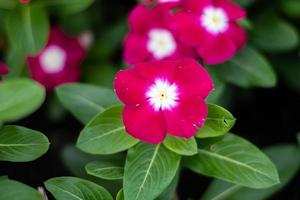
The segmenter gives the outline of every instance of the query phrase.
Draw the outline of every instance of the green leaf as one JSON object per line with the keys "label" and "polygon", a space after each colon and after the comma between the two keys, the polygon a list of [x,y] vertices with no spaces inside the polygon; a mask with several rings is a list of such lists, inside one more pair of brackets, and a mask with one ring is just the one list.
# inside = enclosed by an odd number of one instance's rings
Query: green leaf
{"label": "green leaf", "polygon": [[158,200],[173,200],[175,195],[176,189],[178,184],[179,178],[179,171],[178,171],[170,184],[161,195],[157,198],[155,199]]}
{"label": "green leaf", "polygon": [[43,102],[45,98],[45,91],[43,87],[39,84],[31,80],[27,79],[15,79],[13,80],[8,80],[0,83],[0,121],[4,122],[18,120],[30,114],[40,107]]}
{"label": "green leaf", "polygon": [[16,7],[17,3],[17,1],[11,0],[10,1],[4,0],[0,0],[0,9],[14,9]]}
{"label": "green leaf", "polygon": [[93,176],[88,175],[86,172],[85,167],[87,163],[95,161],[104,162],[108,162],[116,164],[114,165],[124,166],[125,160],[125,156],[122,152],[122,154],[104,155],[93,155],[85,153],[79,150],[79,149],[72,145],[68,145],[63,148],[61,152],[61,159],[63,162],[65,166],[70,172],[74,176],[92,181],[108,189],[111,194],[116,194],[122,186],[122,182],[121,180],[111,181],[97,178]]}
{"label": "green leaf", "polygon": [[46,136],[39,132],[18,126],[12,126],[11,125],[0,128],[0,160],[4,161],[19,162],[23,162],[35,160],[47,152],[49,147],[49,142]]}
{"label": "green leaf", "polygon": [[281,0],[279,1],[280,5],[279,8],[281,8],[281,9],[284,13],[290,17],[297,18],[299,19],[300,17],[300,4],[299,0]]}
{"label": "green leaf", "polygon": [[48,191],[50,191],[53,196],[58,200],[113,200],[112,196],[109,193],[106,189],[92,182],[83,179],[72,177],[56,177],[58,178],[53,178],[45,182],[45,185]]}
{"label": "green leaf", "polygon": [[188,139],[176,137],[169,135],[168,134],[163,143],[168,149],[180,155],[188,156],[195,155],[197,152],[197,143],[195,139],[195,138]]}
{"label": "green leaf", "polygon": [[298,143],[300,146],[300,133],[299,132],[297,137],[298,139]]}
{"label": "green leaf", "polygon": [[197,138],[201,138],[216,137],[221,136],[229,132],[229,131],[234,125],[236,120],[230,112],[223,108],[219,106],[213,104],[209,104],[208,107],[208,115],[205,123],[203,127],[201,128],[196,136]]}
{"label": "green leaf", "polygon": [[72,14],[83,11],[84,10],[88,8],[94,1],[95,0],[41,0],[37,2],[36,3],[36,4],[41,5],[48,7],[56,13],[63,14]]}
{"label": "green leaf", "polygon": [[6,53],[7,53],[5,59],[5,63],[6,61],[7,66],[9,66],[9,74],[8,74],[3,78],[6,79],[20,77],[25,67],[25,55],[24,57],[23,53],[19,52],[12,48],[9,48]]}
{"label": "green leaf", "polygon": [[12,180],[5,178],[0,178],[0,199],[3,200],[44,200],[43,196],[36,190],[22,183]]}
{"label": "green leaf", "polygon": [[117,200],[125,200],[124,193],[123,189],[121,189],[118,193],[116,199]]}
{"label": "green leaf", "polygon": [[118,101],[113,91],[109,89],[93,86],[94,85],[81,84],[75,83],[77,84],[68,84],[61,86],[56,89],[56,93],[60,101],[66,109],[70,111],[74,116],[84,124],[88,122],[97,114],[105,110],[105,108],[113,105],[117,103]]}
{"label": "green leaf", "polygon": [[255,26],[250,38],[255,45],[262,50],[269,52],[279,52],[288,51],[294,49],[298,46],[299,42],[299,38],[298,36],[297,29],[291,24],[269,12],[265,12],[255,19],[254,22]]}
{"label": "green leaf", "polygon": [[271,159],[276,165],[280,175],[281,182],[282,183],[267,189],[263,189],[257,190],[244,187],[225,182],[220,180],[216,180],[211,184],[206,192],[201,200],[241,200],[239,199],[248,200],[262,200],[268,198],[280,190],[287,185],[290,181],[296,174],[299,168],[300,164],[300,157],[294,155],[300,155],[300,150],[296,146],[292,145],[278,145],[267,148],[264,151]]}
{"label": "green leaf", "polygon": [[128,153],[125,165],[124,180],[124,191],[125,199],[136,200],[152,200],[159,196],[167,187],[171,182],[175,176],[178,169],[181,157],[177,154],[172,152],[167,149],[162,145],[153,145],[141,143],[130,149]]}
{"label": "green leaf", "polygon": [[96,161],[98,162],[92,162],[86,165],[86,167],[85,167],[88,174],[96,177],[108,180],[116,180],[123,179],[124,169],[122,166],[116,165],[114,163],[106,162],[102,162]]}
{"label": "green leaf", "polygon": [[237,53],[235,57],[228,62],[219,66],[219,70],[218,72],[223,79],[226,81],[244,88],[257,87],[261,87],[266,88],[276,86],[277,78],[275,73],[271,66],[264,56],[251,47],[247,46]]}
{"label": "green leaf", "polygon": [[235,2],[244,7],[245,7],[249,6],[255,2],[255,0],[235,0]]}
{"label": "green leaf", "polygon": [[15,49],[22,52],[27,55],[29,54],[32,55],[36,54],[43,48],[46,43],[48,38],[49,26],[48,17],[46,13],[42,8],[38,7],[30,7],[30,4],[23,4],[20,8],[10,12],[10,13],[5,19],[6,30],[12,46]]}
{"label": "green leaf", "polygon": [[118,105],[110,108],[96,116],[91,122],[89,122],[81,132],[77,142],[77,147],[81,149],[82,151],[93,154],[112,154],[126,150],[131,147],[138,143],[138,141],[126,133],[125,130],[122,119],[122,112],[123,106]]}
{"label": "green leaf", "polygon": [[240,137],[232,134],[226,134],[223,138],[211,139],[202,139],[199,144],[198,154],[192,157],[187,157],[186,164],[190,169],[198,173],[230,182],[252,188],[266,188],[278,184],[279,180],[278,173],[274,165],[267,156],[251,143]]}

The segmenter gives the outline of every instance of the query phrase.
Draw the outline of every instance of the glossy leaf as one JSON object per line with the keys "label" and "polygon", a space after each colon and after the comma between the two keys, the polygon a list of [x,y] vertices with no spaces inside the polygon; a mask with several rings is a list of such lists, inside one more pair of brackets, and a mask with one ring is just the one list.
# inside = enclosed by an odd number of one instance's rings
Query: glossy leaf
{"label": "glossy leaf", "polygon": [[48,39],[49,26],[48,17],[45,11],[40,7],[32,7],[28,4],[23,4],[20,8],[10,12],[5,19],[6,30],[11,44],[13,48],[27,55],[29,54],[32,55],[36,54],[45,46]]}
{"label": "glossy leaf", "polygon": [[124,193],[123,189],[121,189],[118,193],[116,199],[117,200],[125,200]]}
{"label": "glossy leaf", "polygon": [[113,181],[101,179],[98,178],[87,174],[85,168],[85,167],[87,163],[95,161],[104,162],[114,163],[115,165],[124,166],[125,160],[125,156],[124,154],[102,155],[93,155],[85,153],[81,151],[77,148],[72,145],[68,145],[63,148],[61,152],[61,159],[63,163],[67,170],[68,169],[71,174],[77,177],[92,181],[106,188],[112,194],[116,194],[122,186],[122,181],[120,180]]}
{"label": "glossy leaf", "polygon": [[86,165],[86,170],[88,174],[96,177],[108,180],[114,180],[123,179],[124,169],[122,166],[116,165],[114,163],[106,162],[92,162]]}
{"label": "glossy leaf", "polygon": [[157,198],[154,200],[173,200],[175,195],[177,186],[179,181],[179,172],[177,172],[177,173],[170,184],[161,195]]}
{"label": "glossy leaf", "polygon": [[277,52],[288,51],[296,48],[299,43],[299,39],[298,34],[296,29],[293,25],[274,15],[273,12],[271,15],[269,12],[265,12],[254,21],[255,25],[255,28],[252,34],[251,40],[255,45],[257,47],[265,51],[270,52]]}
{"label": "glossy leaf", "polygon": [[17,3],[17,1],[10,1],[4,0],[0,0],[0,9],[14,9],[16,7]]}
{"label": "glossy leaf", "polygon": [[188,156],[195,155],[197,152],[197,143],[195,139],[194,138],[188,139],[176,137],[169,135],[168,134],[163,143],[168,149],[180,155]]}
{"label": "glossy leaf", "polygon": [[226,134],[223,138],[203,139],[198,144],[199,147],[197,156],[187,157],[186,164],[189,168],[198,173],[204,175],[216,178],[237,184],[252,188],[266,188],[278,184],[279,180],[278,173],[274,165],[267,156],[251,143],[240,137],[232,134]]}
{"label": "glossy leaf", "polygon": [[216,137],[221,136],[229,132],[230,130],[234,125],[236,120],[230,112],[223,108],[219,106],[213,104],[209,104],[208,107],[208,115],[206,121],[204,125],[199,131],[196,137],[201,138]]}
{"label": "glossy leaf", "polygon": [[101,113],[95,117],[92,121],[88,123],[84,129],[81,132],[77,142],[77,147],[84,151],[88,153],[95,154],[111,154],[123,151],[135,145],[139,141],[128,135],[125,131],[125,127],[124,127],[121,115],[123,106],[114,106]]}
{"label": "glossy leaf", "polygon": [[267,148],[264,151],[271,159],[277,167],[280,176],[281,184],[272,187],[267,189],[261,189],[257,190],[244,187],[219,180],[215,180],[210,186],[204,195],[202,200],[212,200],[210,199],[219,200],[241,200],[239,199],[248,200],[262,200],[268,198],[280,190],[287,185],[297,172],[299,168],[300,164],[300,157],[294,155],[300,155],[300,150],[296,146],[290,145],[278,145]]}
{"label": "glossy leaf", "polygon": [[300,4],[299,0],[281,0],[279,1],[280,5],[279,3],[280,6],[279,7],[284,13],[290,17],[296,18],[299,19],[300,17]]}
{"label": "glossy leaf", "polygon": [[[66,109],[70,111],[78,120],[85,124],[91,120],[94,116],[100,112],[104,111],[107,107],[111,106],[117,103],[118,101],[113,91],[109,89],[93,86],[94,85],[81,84],[75,83],[77,84],[68,84],[61,86],[56,89],[56,93],[60,101]],[[80,109],[77,108],[80,107]]]}
{"label": "glossy leaf", "polygon": [[180,159],[179,155],[165,148],[162,144],[158,145],[153,145],[141,143],[130,149],[128,153],[125,166],[124,179],[124,191],[125,199],[136,200],[152,200],[159,196],[168,186],[174,178],[179,166]]}
{"label": "glossy leaf", "polygon": [[244,7],[245,7],[249,6],[255,2],[255,0],[235,0],[235,2]]}
{"label": "glossy leaf", "polygon": [[57,13],[62,14],[72,14],[83,11],[84,10],[88,8],[94,1],[95,0],[39,0],[41,1],[37,2],[40,6],[41,5],[48,7]]}
{"label": "glossy leaf", "polygon": [[45,98],[45,91],[43,87],[39,84],[35,82],[28,79],[15,79],[13,80],[9,80],[0,83],[0,121],[4,122],[18,120],[30,114],[40,107],[43,102]]}
{"label": "glossy leaf", "polygon": [[266,88],[275,86],[277,81],[276,75],[272,67],[269,63],[264,56],[251,47],[247,46],[237,53],[235,57],[226,63],[219,66],[219,73],[222,74],[223,79],[228,82],[239,86],[244,88],[257,87],[261,87]]}
{"label": "glossy leaf", "polygon": [[46,136],[39,132],[29,129],[18,126],[12,126],[11,125],[0,128],[0,160],[4,161],[19,162],[23,162],[35,160],[47,152],[49,147],[49,142]]}
{"label": "glossy leaf", "polygon": [[45,185],[48,191],[50,191],[52,195],[57,199],[55,200],[113,200],[112,196],[109,193],[106,189],[92,182],[83,179],[72,177],[56,177],[58,178],[53,178],[45,182]]}
{"label": "glossy leaf", "polygon": [[0,177],[0,199],[3,200],[44,200],[43,196],[36,190],[35,189],[24,184],[16,181],[5,178]]}

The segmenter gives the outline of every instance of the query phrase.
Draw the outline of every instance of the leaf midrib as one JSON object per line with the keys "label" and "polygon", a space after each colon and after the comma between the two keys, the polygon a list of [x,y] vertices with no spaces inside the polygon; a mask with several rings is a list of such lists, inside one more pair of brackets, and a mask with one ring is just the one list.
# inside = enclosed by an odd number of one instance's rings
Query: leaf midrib
{"label": "leaf midrib", "polygon": [[121,130],[125,129],[125,126],[121,126],[121,127],[114,129],[103,134],[96,137],[91,138],[88,140],[84,141],[78,144],[81,145],[85,143],[92,141],[90,140],[94,140],[98,139],[97,140],[110,134],[112,134]]}
{"label": "leaf midrib", "polygon": [[153,164],[154,164],[154,161],[158,153],[158,152],[160,145],[157,145],[155,148],[155,150],[152,157],[146,172],[145,176],[141,185],[140,186],[137,194],[135,200],[139,200],[138,199],[143,187],[144,187],[144,183],[145,184],[148,177]]}
{"label": "leaf midrib", "polygon": [[228,162],[235,163],[233,164],[239,165],[243,167],[253,171],[264,176],[272,181],[274,181],[274,179],[269,177],[269,176],[259,170],[256,169],[250,166],[245,164],[232,159],[224,156],[218,155],[220,154],[213,153],[209,151],[201,149],[198,149],[198,152],[201,153],[222,159]]}
{"label": "leaf midrib", "polygon": [[65,94],[69,95],[70,97],[74,97],[74,98],[82,101],[87,103],[88,104],[92,107],[96,108],[98,111],[103,111],[104,109],[103,107],[88,99],[83,97],[84,96],[79,95],[75,95],[72,93],[65,91]]}
{"label": "leaf midrib", "polygon": [[60,187],[53,184],[49,184],[52,185],[54,187],[55,187],[60,190],[64,192],[65,193],[66,193],[75,198],[79,200],[85,200],[76,195],[68,191],[61,188]]}
{"label": "leaf midrib", "polygon": [[241,188],[243,187],[239,185],[234,185],[230,187],[223,191],[219,194],[211,199],[212,200],[223,200],[224,198],[225,196],[225,198],[229,195],[237,191]]}
{"label": "leaf midrib", "polygon": [[38,143],[33,144],[27,143],[29,144],[0,144],[0,147],[9,147],[24,146],[41,146],[39,145],[50,144],[48,143],[40,143],[36,144]]}

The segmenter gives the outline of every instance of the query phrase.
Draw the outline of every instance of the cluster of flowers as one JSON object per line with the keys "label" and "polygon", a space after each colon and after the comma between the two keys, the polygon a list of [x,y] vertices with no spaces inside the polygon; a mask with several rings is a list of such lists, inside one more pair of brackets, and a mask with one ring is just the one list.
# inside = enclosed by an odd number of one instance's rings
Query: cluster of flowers
{"label": "cluster of flowers", "polygon": [[229,0],[159,0],[155,2],[148,0],[135,7],[129,17],[130,31],[125,40],[124,49],[124,60],[133,67],[117,74],[114,84],[116,93],[125,106],[123,113],[123,120],[127,132],[134,137],[148,143],[156,144],[162,142],[168,133],[177,137],[192,138],[204,124],[208,113],[208,109],[205,99],[213,88],[213,81],[205,70],[195,59],[201,58],[207,64],[218,64],[231,59],[238,50],[246,43],[247,33],[238,25],[237,21],[245,17],[245,11]]}
{"label": "cluster of flowers", "polygon": [[184,57],[188,57],[197,59],[201,58],[207,65],[223,63],[233,57],[236,52],[245,44],[247,37],[246,32],[238,25],[238,21],[246,16],[246,12],[241,8],[229,0],[160,0],[156,3],[148,0],[141,4],[137,5],[130,14],[129,19],[130,32],[127,36],[124,47],[124,60],[129,64],[134,64],[147,61],[164,60],[175,60]]}
{"label": "cluster of flowers", "polygon": [[[145,0],[142,4],[137,5],[130,14],[129,19],[130,33],[125,37],[124,48],[124,59],[132,68],[120,71],[116,76],[114,83],[116,94],[125,105],[123,113],[123,120],[127,132],[134,137],[146,142],[155,144],[163,141],[168,133],[177,137],[192,138],[203,125],[207,116],[208,110],[205,100],[213,88],[213,81],[205,70],[196,60],[200,58],[208,65],[221,63],[231,59],[234,55],[246,42],[247,34],[238,24],[238,20],[245,17],[245,11],[229,0]],[[80,74],[80,65],[85,57],[87,48],[90,41],[66,36],[57,26],[51,29],[48,43],[44,49],[37,55],[27,59],[28,64],[32,78],[43,84],[49,90],[63,83],[78,81]],[[0,64],[0,76],[7,73],[7,68]],[[25,4],[29,0],[19,0]]]}

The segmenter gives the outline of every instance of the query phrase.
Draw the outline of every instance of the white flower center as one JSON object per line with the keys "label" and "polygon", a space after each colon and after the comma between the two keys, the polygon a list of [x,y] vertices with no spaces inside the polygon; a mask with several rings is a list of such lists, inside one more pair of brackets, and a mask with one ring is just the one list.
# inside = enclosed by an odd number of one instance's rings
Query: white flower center
{"label": "white flower center", "polygon": [[148,41],[147,46],[148,51],[157,59],[162,59],[172,55],[175,52],[176,48],[176,42],[171,32],[167,30],[163,29],[153,29],[149,31],[148,36],[149,37]]}
{"label": "white flower center", "polygon": [[47,47],[42,54],[39,59],[42,69],[47,73],[57,73],[63,70],[66,60],[66,53],[61,47],[54,45],[50,45],[52,46]]}
{"label": "white flower center", "polygon": [[210,7],[205,8],[203,13],[201,17],[201,22],[203,27],[209,32],[213,34],[217,34],[222,33],[226,31],[228,27],[229,21],[228,17],[226,13],[222,8],[218,8],[210,6]]}
{"label": "white flower center", "polygon": [[153,107],[155,111],[163,110],[167,109],[169,110],[177,106],[179,98],[178,88],[175,83],[171,84],[166,80],[160,79],[156,79],[154,84],[150,86],[149,90],[146,93],[146,97],[148,101]]}

